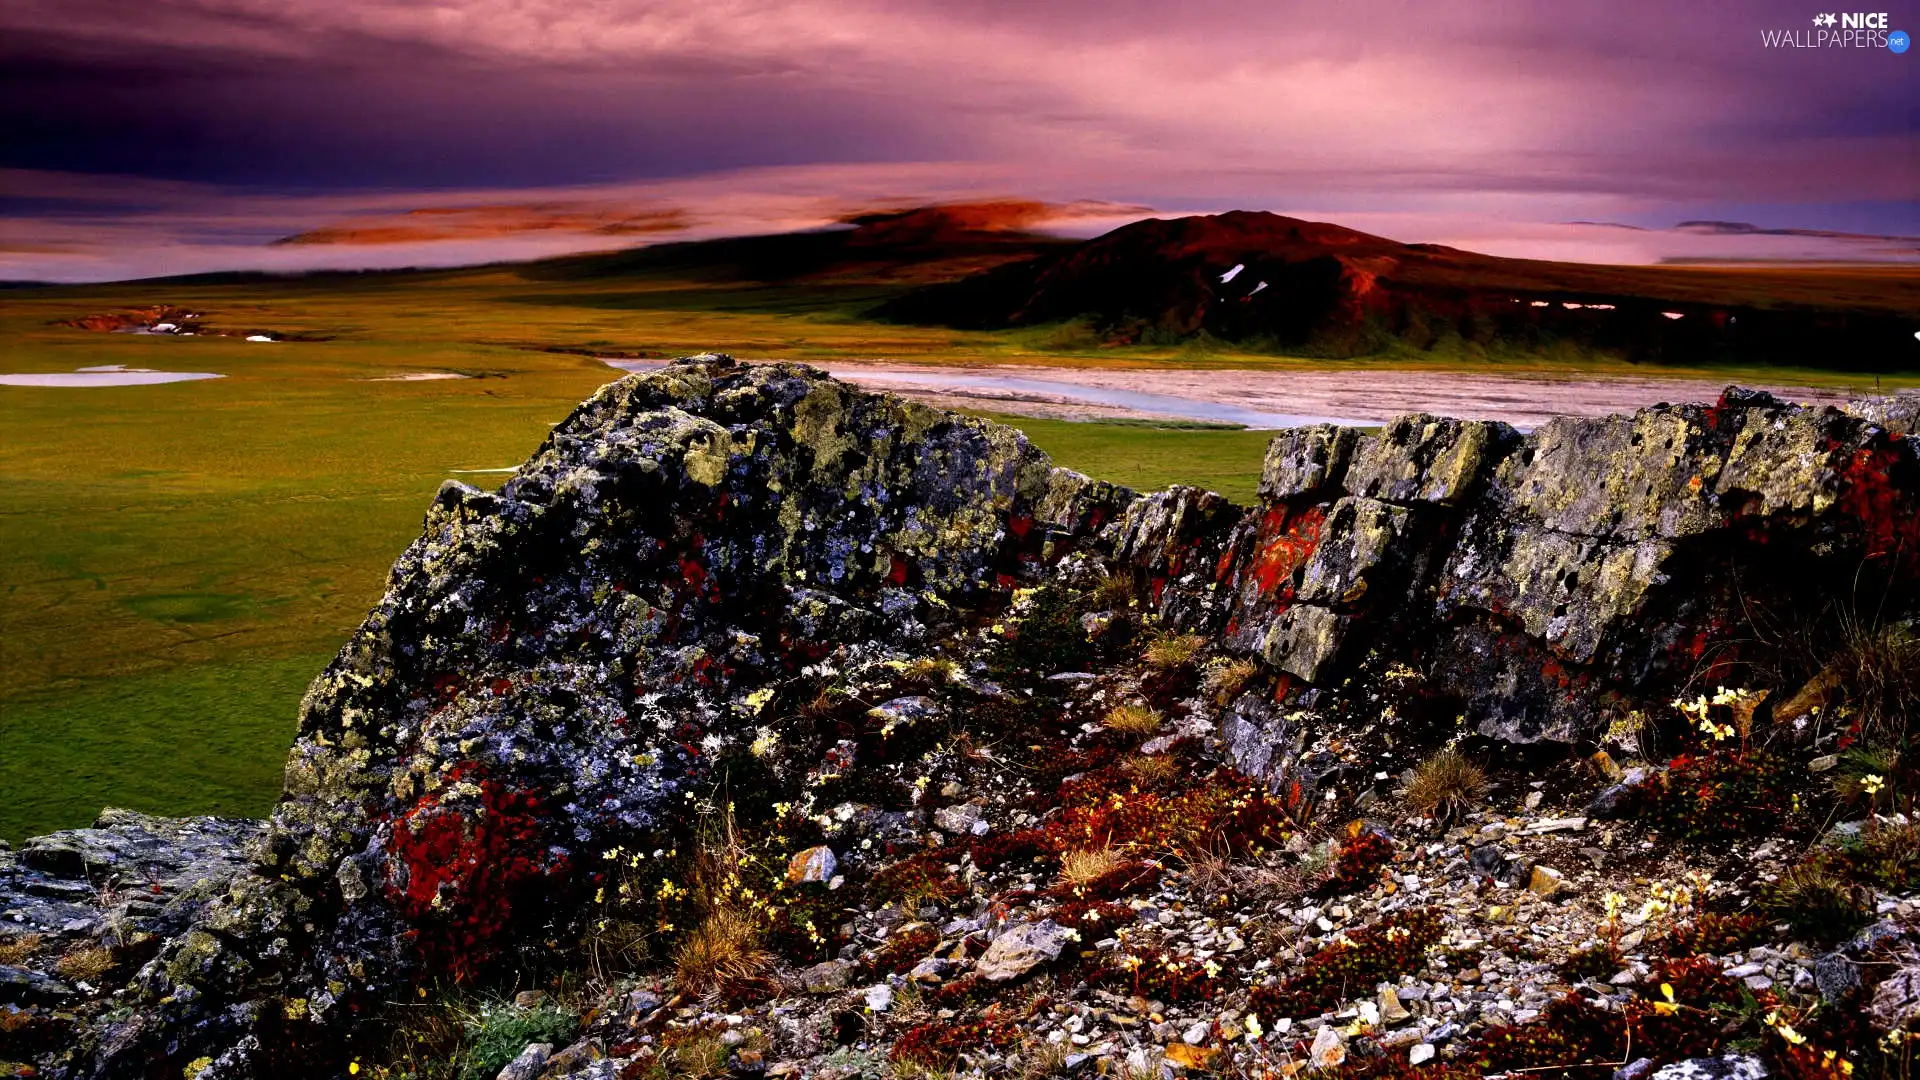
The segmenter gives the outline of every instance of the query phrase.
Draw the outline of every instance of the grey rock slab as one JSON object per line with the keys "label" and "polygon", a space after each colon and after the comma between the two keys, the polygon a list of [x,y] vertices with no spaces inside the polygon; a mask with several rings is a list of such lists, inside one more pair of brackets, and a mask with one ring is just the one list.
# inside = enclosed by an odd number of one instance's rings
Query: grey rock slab
{"label": "grey rock slab", "polygon": [[1056,959],[1067,945],[1078,937],[1075,933],[1048,920],[1035,923],[1021,923],[1009,927],[993,940],[976,964],[976,973],[981,977],[998,983],[1021,977],[1039,965]]}

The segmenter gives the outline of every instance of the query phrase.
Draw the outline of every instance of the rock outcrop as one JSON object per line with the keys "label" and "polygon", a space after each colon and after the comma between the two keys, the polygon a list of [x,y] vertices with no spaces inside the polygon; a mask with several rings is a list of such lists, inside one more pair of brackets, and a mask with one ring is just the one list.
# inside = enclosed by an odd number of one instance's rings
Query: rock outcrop
{"label": "rock outcrop", "polygon": [[[689,834],[692,805],[724,780],[786,791],[801,786],[766,748],[785,743],[815,777],[863,752],[840,732],[773,726],[809,678],[880,660],[909,661],[933,642],[992,622],[1020,589],[1063,576],[1129,575],[1166,625],[1202,633],[1277,675],[1220,710],[1220,741],[1242,769],[1300,800],[1332,766],[1296,758],[1299,736],[1319,718],[1382,709],[1408,723],[1465,721],[1492,739],[1582,744],[1622,717],[1765,658],[1749,623],[1755,612],[1821,614],[1864,581],[1884,616],[1913,612],[1920,564],[1920,455],[1879,421],[1731,390],[1714,406],[1662,406],[1631,417],[1555,422],[1526,437],[1503,425],[1413,415],[1371,434],[1318,426],[1276,437],[1253,510],[1189,487],[1144,497],[1054,466],[1015,430],[852,389],[804,366],[697,357],[610,385],[579,407],[496,494],[449,482],[434,500],[421,537],[396,562],[385,598],[307,693],[280,803],[266,826],[203,821],[172,825],[111,813],[95,831],[43,839],[0,859],[0,913],[22,913],[49,933],[97,933],[98,913],[75,883],[105,866],[161,866],[159,898],[126,913],[155,938],[151,957],[109,1007],[69,1009],[76,991],[27,977],[0,985],[0,1003],[43,1026],[69,1022],[70,1049],[45,1058],[51,1076],[177,1075],[190,1060],[201,1079],[335,1071],[376,1028],[381,1002],[440,977],[468,975],[579,923],[604,849],[669,847]],[[904,697],[875,709],[891,731],[937,711],[929,699]],[[866,809],[841,820],[890,846],[887,812]]]}
{"label": "rock outcrop", "polygon": [[[1376,701],[1390,670],[1413,668],[1483,734],[1514,743],[1588,741],[1616,721],[1697,685],[1711,688],[1788,644],[1763,639],[1790,624],[1813,626],[1825,615],[1911,611],[1920,559],[1920,466],[1913,442],[1860,415],[1787,405],[1766,395],[1731,390],[1712,406],[1660,406],[1629,417],[1555,420],[1526,437],[1501,424],[1411,415],[1363,438],[1322,426],[1282,434],[1267,459],[1259,508],[1241,517],[1209,506],[1207,494],[1180,488],[1145,498],[1118,524],[1118,556],[1149,574],[1163,615],[1263,659],[1296,682],[1286,704],[1311,713]],[[1228,731],[1228,741],[1249,747],[1245,764],[1267,772],[1265,740]]]}

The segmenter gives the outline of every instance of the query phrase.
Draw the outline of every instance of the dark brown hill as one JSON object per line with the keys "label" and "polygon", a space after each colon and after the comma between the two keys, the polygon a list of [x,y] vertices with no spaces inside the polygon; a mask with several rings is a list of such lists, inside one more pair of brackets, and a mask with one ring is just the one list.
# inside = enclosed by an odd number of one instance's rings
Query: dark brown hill
{"label": "dark brown hill", "polygon": [[1142,220],[1079,244],[951,282],[927,286],[883,305],[880,315],[905,321],[973,328],[1013,327],[1082,320],[1111,344],[1172,342],[1200,335],[1313,355],[1356,356],[1396,348],[1427,349],[1455,344],[1542,347],[1566,341],[1643,361],[1782,363],[1882,371],[1920,366],[1920,267],[1716,268],[1604,266],[1501,258],[1435,245],[1409,245],[1334,225],[1261,212],[1236,211],[1213,216]]}

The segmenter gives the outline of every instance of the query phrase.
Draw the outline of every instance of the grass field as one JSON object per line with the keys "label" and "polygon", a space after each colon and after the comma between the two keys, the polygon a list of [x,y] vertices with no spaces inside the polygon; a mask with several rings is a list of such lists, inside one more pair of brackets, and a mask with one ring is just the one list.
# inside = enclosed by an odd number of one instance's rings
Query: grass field
{"label": "grass field", "polygon": [[[104,803],[166,813],[262,813],[273,801],[298,699],[307,683],[378,597],[390,561],[415,534],[431,493],[450,475],[487,485],[520,462],[575,403],[617,374],[596,360],[543,348],[634,350],[664,357],[712,348],[747,358],[883,358],[930,361],[1278,368],[1308,362],[1205,348],[1094,350],[1042,332],[991,335],[867,323],[857,313],[879,296],[875,286],[775,287],[688,279],[533,277],[506,267],[454,272],[330,277],[237,284],[157,284],[19,291],[0,300],[0,372],[55,372],[106,364],[226,373],[224,380],[106,389],[0,389],[0,696],[0,839],[86,824]],[[1018,420],[1060,463],[1146,490],[1181,480],[1250,499],[1266,434]],[[111,335],[50,326],[55,319],[158,302],[205,310],[212,325],[306,335],[327,340],[257,344],[232,338]],[[1861,383],[1842,374],[1768,370],[1768,378],[1818,385]],[[415,371],[457,371],[475,378],[430,382],[370,381]],[[1572,358],[1546,358],[1520,366],[1572,371]]]}

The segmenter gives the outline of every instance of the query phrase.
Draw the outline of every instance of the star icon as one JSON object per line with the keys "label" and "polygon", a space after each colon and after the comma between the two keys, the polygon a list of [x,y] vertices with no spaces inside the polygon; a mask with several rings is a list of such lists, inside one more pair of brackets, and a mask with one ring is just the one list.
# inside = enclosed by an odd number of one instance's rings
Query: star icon
{"label": "star icon", "polygon": [[1837,21],[1836,16],[1830,12],[1814,16],[1813,21],[1813,25],[1831,27],[1835,25]]}

